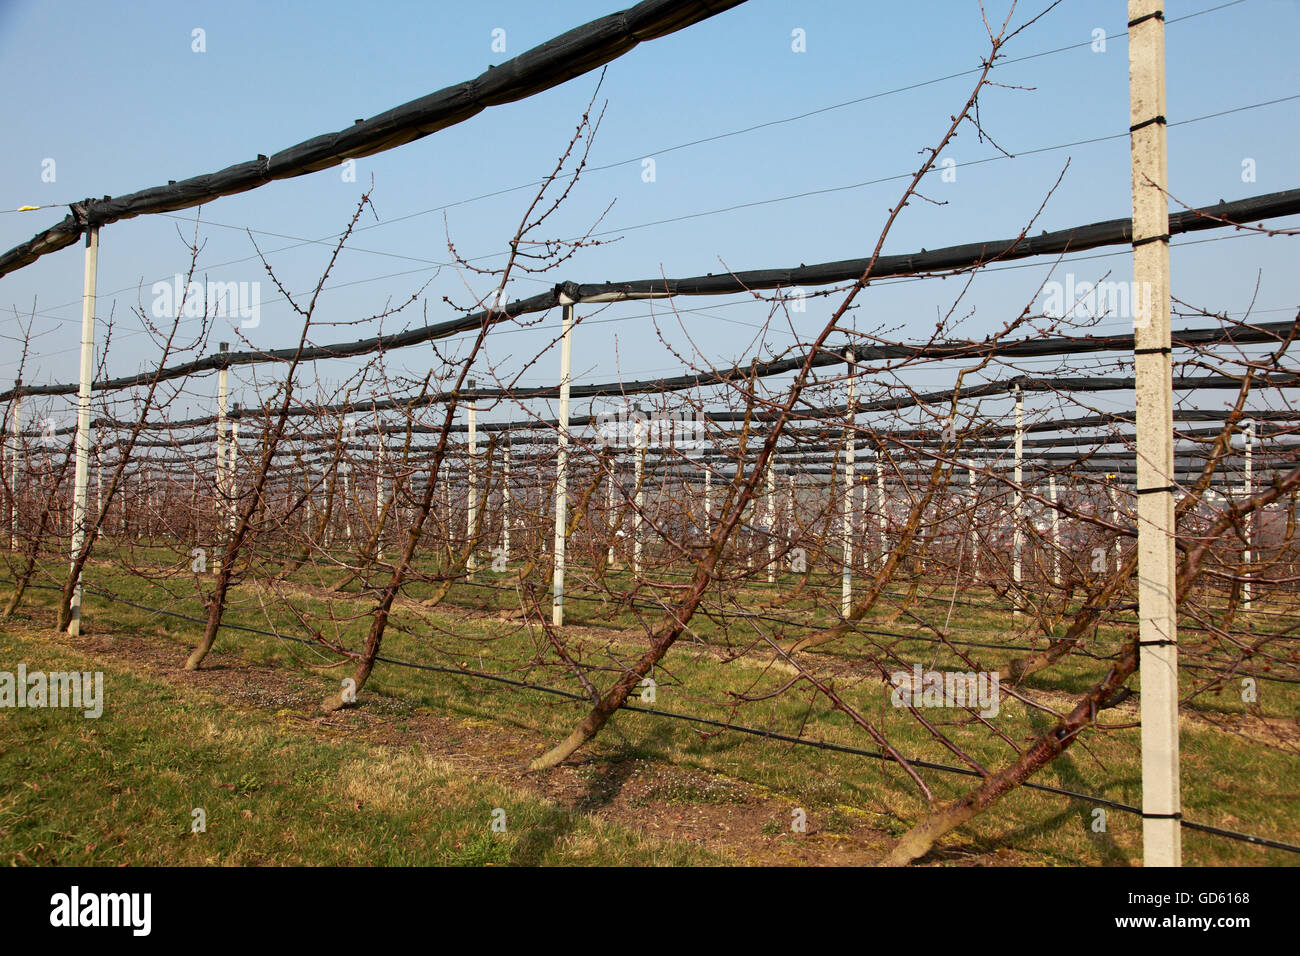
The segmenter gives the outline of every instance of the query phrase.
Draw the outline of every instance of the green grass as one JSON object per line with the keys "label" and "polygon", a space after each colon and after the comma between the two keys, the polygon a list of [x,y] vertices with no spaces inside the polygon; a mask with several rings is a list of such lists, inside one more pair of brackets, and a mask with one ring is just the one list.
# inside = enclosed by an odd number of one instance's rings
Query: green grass
{"label": "green grass", "polygon": [[[680,723],[625,711],[588,750],[595,761],[639,759],[706,775],[710,783],[667,781],[643,799],[674,805],[742,805],[746,792],[803,807],[831,832],[844,832],[858,821],[897,837],[926,811],[912,783],[893,764],[726,733],[706,736]],[[124,739],[101,756],[82,727],[55,748],[89,752],[103,786],[118,775],[148,797],[124,802],[159,808],[187,847],[188,807],[215,788],[249,802],[255,820],[274,819],[277,806],[328,813],[329,826],[367,830],[369,815],[340,810],[338,782],[346,747],[367,748],[349,739],[332,739],[327,747],[306,736],[272,759],[284,721],[273,721],[259,747],[218,746],[192,755],[183,745],[195,727],[172,725],[184,709],[145,706]],[[631,836],[585,830],[580,845],[608,840],[612,845],[573,857],[560,848],[579,826],[476,794],[443,806],[428,795],[450,787],[446,767],[422,767],[413,753],[400,775],[423,781],[424,798],[378,814],[373,826],[383,834],[414,826],[421,834],[420,850],[406,838],[376,846],[374,862],[635,862],[640,851],[622,847]],[[1184,811],[1190,820],[1294,842],[1300,838],[1300,758],[1284,749],[1266,747],[1196,718],[1236,719],[1247,709],[1233,690],[1183,706],[1182,742]],[[670,653],[657,673],[657,707],[875,750],[874,743],[843,714],[803,691],[762,700],[789,677],[754,660],[723,663],[705,649],[684,643]],[[385,657],[440,666],[466,666],[575,690],[578,684],[561,667],[520,671],[515,664],[536,657],[538,636],[528,628],[484,612],[511,607],[512,593],[460,586],[436,609],[399,608],[384,646]],[[1105,833],[1092,832],[1093,805],[1020,789],[944,842],[950,852],[981,854],[1012,847],[1017,863],[1134,865],[1141,857],[1141,820],[1110,810]],[[535,752],[562,738],[585,713],[585,706],[472,678],[380,664],[362,698],[362,706],[396,722],[420,712],[445,715],[517,735]],[[837,669],[836,689],[908,756],[951,765],[961,762],[904,711],[889,706],[885,687],[865,667],[867,644],[934,668],[966,668],[948,651],[909,637],[929,634],[917,620],[886,621],[874,614],[862,634],[806,657],[813,666]],[[1037,781],[1133,805],[1140,804],[1140,748],[1136,726],[1088,736],[1036,777]],[[198,625],[90,596],[85,612],[88,632],[138,634],[172,647],[178,664],[198,636]],[[341,671],[311,672],[297,659],[317,652],[263,635],[224,630],[216,652],[276,667],[316,698],[337,690]],[[276,836],[271,822],[254,840],[229,844],[216,859],[235,861],[242,852],[264,861],[367,862],[366,854],[303,834]],[[201,617],[191,584],[173,578],[172,593],[99,562],[88,574],[88,583],[129,600]],[[1008,612],[993,607],[990,592],[966,587],[949,624],[978,642],[1025,642]],[[355,647],[367,622],[364,599],[310,597],[294,590],[293,605],[330,636]],[[237,590],[225,622],[298,634],[302,627],[274,589],[249,584]],[[1206,865],[1300,863],[1295,855],[1184,831],[1185,862]],[[1059,702],[1091,685],[1105,671],[1105,662],[1077,654],[1025,682],[1028,692]],[[969,756],[996,770],[1014,756],[1007,744],[977,726],[940,724]],[[567,637],[574,655],[603,667],[636,651],[635,644],[608,631],[577,636]],[[1021,744],[1050,726],[1048,716],[1004,696],[996,726]],[[1259,713],[1294,724],[1300,693],[1295,685],[1262,683]],[[325,797],[288,795],[272,767],[295,776],[313,767],[332,782]],[[626,608],[601,615],[599,605],[575,603],[568,622],[629,629],[636,619]],[[202,759],[201,772],[166,790],[141,778],[142,765],[177,768]],[[77,860],[109,861],[104,849],[118,844],[73,825],[89,815],[73,801],[62,826],[98,848]],[[922,771],[938,800],[959,796],[972,786],[972,778]],[[63,762],[43,764],[55,790],[27,796],[29,810],[57,804]],[[928,623],[945,620],[950,590],[933,589],[917,613]],[[1002,669],[1019,651],[983,648],[971,651],[984,669]],[[491,806],[506,806],[511,824],[506,840],[486,832]],[[0,828],[0,852],[11,854],[30,845],[14,843],[7,796]],[[21,717],[54,721],[23,734],[59,741],[59,711]],[[738,596],[738,607],[756,609],[779,594],[760,585]],[[49,617],[50,591],[32,591],[25,610],[43,623]],[[809,598],[772,612],[793,619],[820,613]],[[297,576],[304,585],[329,585],[339,573],[315,567]],[[229,703],[198,704],[193,720],[220,721]],[[723,639],[717,626],[701,619],[691,625],[705,642]],[[1109,625],[1091,640],[1098,652],[1117,639],[1121,628]],[[1106,711],[1110,724],[1132,724],[1132,710]],[[737,691],[756,700],[732,711]],[[228,733],[250,727],[242,712]],[[14,732],[2,729],[8,762]],[[124,688],[142,679],[121,673]],[[157,810],[146,825],[163,826]],[[153,755],[170,740],[175,751]],[[940,723],[952,714],[931,712]]]}
{"label": "green grass", "polygon": [[[565,811],[529,795],[493,783],[475,780],[414,748],[383,747],[338,737],[324,742],[285,717],[237,706],[191,687],[177,687],[80,654],[52,642],[36,642],[10,631],[0,638],[0,659],[8,666],[23,659],[46,670],[105,670],[107,708],[98,720],[58,708],[7,711],[0,722],[0,857],[4,864],[119,865],[296,865],[554,865],[705,864],[717,859],[685,843],[654,839],[584,814]],[[195,807],[206,811],[206,833],[191,832]],[[505,810],[506,832],[491,831],[492,812]]]}

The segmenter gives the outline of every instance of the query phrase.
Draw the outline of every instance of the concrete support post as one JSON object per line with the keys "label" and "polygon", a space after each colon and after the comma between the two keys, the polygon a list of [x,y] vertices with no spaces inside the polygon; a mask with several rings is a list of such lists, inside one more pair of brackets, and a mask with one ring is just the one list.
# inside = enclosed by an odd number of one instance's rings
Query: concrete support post
{"label": "concrete support post", "polygon": [[349,508],[351,496],[351,462],[344,462],[342,466],[342,507],[344,522],[345,540],[350,543],[352,538],[352,530],[350,520],[350,512]]}
{"label": "concrete support post", "polygon": [[511,444],[508,439],[504,452],[502,483],[502,555],[504,562],[508,563],[510,559],[511,547],[511,524],[512,498],[510,485],[511,481],[511,465],[512,451]]}
{"label": "concrete support post", "polygon": [[[92,380],[94,371],[95,317],[97,290],[97,265],[99,242],[99,227],[92,224],[87,230],[84,269],[83,314],[79,392],[75,444],[75,465],[70,562],[81,550],[85,541],[90,438]],[[67,632],[73,636],[79,636],[82,604],[82,584],[79,576],[75,584],[70,604],[71,614]]]}
{"label": "concrete support post", "polygon": [[1019,617],[1021,604],[1023,525],[1024,494],[1022,489],[1023,473],[1023,392],[1018,385],[1015,390],[1015,416],[1014,489],[1012,521],[1013,525],[1012,561],[1015,606],[1012,614]]}
{"label": "concrete support post", "polygon": [[615,542],[614,487],[617,470],[617,458],[611,454],[608,459],[608,472],[606,478],[606,520],[608,540],[607,549],[607,565],[612,566],[616,561]]}
{"label": "concrete support post", "polygon": [[[12,408],[13,426],[13,437],[12,452],[10,456],[10,500],[11,504],[9,546],[12,551],[17,548],[17,534],[19,510],[18,503],[18,476],[19,464],[22,459],[22,421],[21,410],[22,398],[20,394],[15,397]],[[15,380],[15,388],[21,388],[21,380]]]}
{"label": "concrete support post", "polygon": [[[230,504],[226,513],[227,531],[232,534],[236,528],[237,520],[238,479],[237,470],[239,446],[239,423],[236,419],[230,423],[230,439],[228,447],[228,458],[226,479]],[[235,402],[235,413],[239,413],[241,405]]]}
{"label": "concrete support post", "polygon": [[777,567],[776,508],[776,480],[774,462],[769,462],[766,478],[766,518],[768,538],[768,562],[767,577],[768,583],[775,583]]}
{"label": "concrete support post", "polygon": [[450,463],[444,459],[439,468],[439,479],[443,489],[443,504],[445,532],[449,540],[453,537],[451,487],[450,480],[451,472]]}
{"label": "concrete support post", "polygon": [[977,583],[979,579],[979,562],[977,533],[978,521],[978,514],[975,470],[971,461],[967,466],[970,521],[969,543],[971,555],[972,581]]}
{"label": "concrete support post", "polygon": [[[219,535],[227,526],[229,510],[231,506],[228,482],[227,426],[228,374],[226,361],[229,345],[222,341],[219,345],[219,355],[220,363],[218,371],[215,465],[217,514],[215,524]],[[220,557],[216,563],[216,570],[220,572]],[[222,554],[222,549],[218,548],[218,554]]]}
{"label": "concrete support post", "polygon": [[376,560],[382,561],[384,557],[383,534],[384,507],[386,495],[384,437],[377,418],[376,423],[376,455],[375,459],[376,473],[376,489],[375,512],[376,525],[375,542],[375,552]]}
{"label": "concrete support post", "polygon": [[1061,585],[1061,549],[1062,545],[1060,533],[1060,517],[1056,478],[1053,474],[1049,479],[1049,495],[1052,506],[1051,519],[1051,539],[1053,551],[1053,584],[1057,586]]}
{"label": "concrete support post", "polygon": [[[1109,484],[1106,487],[1106,492],[1111,508],[1112,523],[1119,527],[1121,523],[1121,514],[1118,504],[1118,497],[1114,486]],[[1114,547],[1116,570],[1122,565],[1123,553],[1123,543],[1121,534],[1117,530]]]}
{"label": "concrete support post", "polygon": [[635,488],[633,524],[633,570],[635,575],[640,576],[642,565],[642,511],[644,504],[644,492],[643,485],[646,448],[638,442],[635,463]]}
{"label": "concrete support post", "polygon": [[878,531],[879,539],[880,563],[882,567],[888,559],[886,496],[885,491],[883,461],[883,449],[877,449],[875,461],[875,470],[877,490]]}
{"label": "concrete support post", "polygon": [[784,532],[783,536],[788,546],[793,543],[795,531],[798,525],[796,519],[796,503],[795,478],[792,470],[788,478],[787,485],[787,505]]}
{"label": "concrete support post", "polygon": [[853,493],[855,478],[855,455],[856,451],[855,436],[856,372],[855,353],[851,347],[844,352],[848,368],[846,385],[847,417],[844,435],[844,466],[841,533],[842,566],[841,571],[841,615],[847,619],[852,609]]}
{"label": "concrete support post", "polygon": [[705,519],[705,530],[708,535],[712,536],[712,470],[710,465],[706,464],[705,469],[704,509]]}
{"label": "concrete support post", "polygon": [[[477,410],[475,401],[471,398],[467,405],[468,425],[467,493],[467,520],[466,525],[467,571],[470,576],[477,569],[474,553],[476,543],[475,532],[478,516],[477,477]],[[475,379],[469,379],[467,385],[472,391],[476,386]]]}
{"label": "concrete support post", "polygon": [[1130,117],[1132,179],[1137,470],[1138,602],[1141,683],[1140,706],[1142,754],[1144,866],[1181,866],[1175,527],[1168,223],[1164,31],[1163,0],[1129,0]]}
{"label": "concrete support post", "polygon": [[[1245,541],[1245,547],[1243,553],[1243,562],[1246,567],[1243,571],[1244,579],[1242,586],[1242,606],[1244,611],[1250,611],[1252,603],[1252,583],[1250,577],[1249,566],[1253,559],[1252,543],[1254,515],[1247,515],[1244,520],[1243,532]],[[1246,426],[1244,437],[1244,494],[1247,501],[1253,494],[1253,451],[1255,424],[1251,423]]]}
{"label": "concrete support post", "polygon": [[568,460],[571,354],[573,314],[573,304],[565,304],[563,308],[561,343],[561,363],[559,409],[557,428],[557,449],[553,573],[553,607],[552,622],[555,627],[563,626],[563,610],[567,523],[567,470]]}

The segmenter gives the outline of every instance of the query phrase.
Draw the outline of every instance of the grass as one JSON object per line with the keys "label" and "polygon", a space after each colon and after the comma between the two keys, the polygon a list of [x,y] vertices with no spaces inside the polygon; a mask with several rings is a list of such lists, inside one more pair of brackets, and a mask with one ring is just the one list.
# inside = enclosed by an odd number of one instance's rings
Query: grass
{"label": "grass", "polygon": [[[565,810],[506,786],[474,779],[414,748],[385,747],[339,737],[325,742],[287,716],[243,707],[191,687],[176,687],[47,641],[36,642],[11,630],[0,638],[2,660],[38,662],[45,670],[104,670],[109,704],[103,717],[93,721],[66,709],[22,709],[6,713],[0,727],[0,860],[7,864],[104,865],[552,865],[707,864],[718,858],[685,843],[651,838],[586,814]],[[506,831],[492,832],[492,813],[505,810]],[[193,832],[196,808],[206,815],[206,832]]]}
{"label": "grass", "polygon": [[[33,862],[415,862],[472,863],[700,862],[715,858],[687,844],[646,841],[643,830],[552,805],[466,776],[410,747],[379,749],[341,733],[323,742],[302,730],[301,713],[268,713],[265,701],[188,700],[184,691],[102,663],[115,707],[96,724],[58,711],[25,712],[0,724],[0,769],[13,784],[0,805],[0,857]],[[590,792],[599,793],[604,766],[639,763],[687,775],[650,780],[632,799],[643,811],[700,808],[753,820],[754,835],[788,834],[791,807],[801,807],[824,832],[847,835],[859,826],[895,838],[925,813],[912,783],[892,764],[726,733],[704,735],[681,723],[624,711],[589,749]],[[1300,759],[1293,753],[1211,725],[1206,718],[1237,721],[1246,709],[1233,692],[1185,704],[1182,739],[1184,811],[1191,820],[1295,842],[1300,834]],[[659,668],[657,707],[875,750],[873,743],[845,717],[804,692],[763,699],[789,677],[750,659],[723,664],[708,648],[683,644]],[[1110,810],[1104,832],[1094,832],[1092,804],[1020,789],[944,842],[949,861],[969,856],[1034,864],[1136,864],[1141,858],[1141,820]],[[380,664],[362,697],[360,712],[381,714],[396,733],[426,714],[456,719],[477,733],[511,735],[532,754],[565,736],[585,707],[472,678]],[[517,669],[537,654],[535,634],[490,612],[509,605],[509,593],[458,586],[438,609],[400,608],[384,647],[385,657],[440,666],[462,665],[577,690],[563,669]],[[960,762],[904,711],[888,706],[886,690],[866,669],[861,642],[887,643],[898,656],[938,668],[966,667],[928,641],[920,623],[872,621],[863,636],[808,657],[836,673],[836,691],[862,711],[905,755],[947,764]],[[1132,805],[1141,803],[1138,730],[1124,726],[1089,736],[1034,779]],[[337,689],[340,672],[308,669],[314,651],[269,636],[226,630],[216,650],[285,675],[311,700]],[[137,635],[162,644],[179,664],[200,627],[91,595],[86,602],[87,632]],[[569,621],[606,625],[604,630],[569,628],[570,650],[588,663],[606,665],[635,651],[632,612],[621,608],[603,621],[583,606]],[[201,616],[182,580],[171,594],[101,562],[88,574],[89,584],[130,601]],[[1297,864],[1295,855],[1184,831],[1184,855],[1190,865]],[[227,622],[297,634],[302,628],[274,590],[249,584],[236,593]],[[298,590],[291,594],[297,609],[354,647],[366,622],[363,603]],[[1025,689],[1053,703],[1092,684],[1106,664],[1079,654],[1026,682]],[[968,588],[950,623],[991,644],[1017,626],[982,593]],[[943,728],[972,757],[995,769],[1006,764],[1010,748],[978,727],[949,723]],[[1029,739],[1049,727],[1047,716],[1005,696],[996,726],[1014,742]],[[1300,699],[1293,684],[1261,684],[1260,713],[1294,725]],[[42,638],[5,636],[3,661],[24,653],[44,663],[55,649]],[[959,796],[973,784],[970,777],[922,772],[940,800]],[[188,812],[203,799],[218,807],[202,840],[188,833]],[[34,590],[26,608],[35,620],[48,618],[51,593]],[[980,665],[997,670],[1020,652],[979,649]],[[488,817],[496,805],[507,810],[508,833],[491,834]],[[756,588],[741,604],[753,608],[778,596],[776,589]],[[332,573],[312,567],[300,577],[303,585],[329,584]],[[717,626],[701,620],[696,631],[705,642],[724,639]],[[1107,712],[1109,724],[1132,724],[1132,706]],[[791,618],[813,611],[795,600],[774,613]],[[1104,626],[1093,639],[1094,648],[1116,639],[1120,629]],[[756,702],[737,706],[737,690]],[[20,740],[40,741],[37,754]],[[948,605],[934,601],[941,620]]]}

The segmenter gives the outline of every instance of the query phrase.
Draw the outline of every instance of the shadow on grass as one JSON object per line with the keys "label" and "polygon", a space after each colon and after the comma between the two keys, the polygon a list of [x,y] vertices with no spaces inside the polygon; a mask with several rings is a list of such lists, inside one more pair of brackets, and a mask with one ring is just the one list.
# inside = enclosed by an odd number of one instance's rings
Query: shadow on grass
{"label": "shadow on grass", "polygon": [[[1024,836],[1047,836],[1070,824],[1071,819],[1077,820],[1075,825],[1095,843],[1103,865],[1112,866],[1133,866],[1133,861],[1125,850],[1118,845],[1108,828],[1101,832],[1094,832],[1094,806],[1082,800],[1058,797],[1069,804],[1062,811],[1034,824],[1029,824],[1008,832],[1002,837],[1005,845],[1017,845]],[[1068,752],[1056,758],[1046,769],[1056,772],[1056,785],[1078,792],[1087,792],[1096,784],[1089,781],[1078,771],[1077,765]],[[1031,710],[1029,716],[1031,725],[1037,734],[1045,733],[1055,722],[1049,715],[1037,710]],[[1105,807],[1108,818],[1112,812]]]}
{"label": "shadow on grass", "polygon": [[582,816],[593,815],[613,803],[637,769],[637,761],[647,758],[650,744],[666,745],[669,729],[657,727],[651,739],[634,744],[623,744],[611,753],[591,758],[579,764],[590,769],[590,774],[584,782],[584,788],[569,807],[549,808],[537,823],[515,844],[510,856],[510,865],[531,866],[540,865],[558,842],[573,832]]}

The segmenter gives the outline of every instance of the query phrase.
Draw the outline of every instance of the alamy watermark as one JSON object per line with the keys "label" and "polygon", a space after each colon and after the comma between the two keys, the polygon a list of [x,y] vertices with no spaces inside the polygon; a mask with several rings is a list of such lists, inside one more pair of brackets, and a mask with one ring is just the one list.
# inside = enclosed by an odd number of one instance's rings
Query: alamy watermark
{"label": "alamy watermark", "polygon": [[910,671],[898,671],[891,675],[892,690],[891,701],[895,707],[913,706],[918,707],[945,707],[954,708],[979,707],[980,716],[987,718],[997,717],[1000,707],[1000,672],[954,672],[924,671],[919,663]]}
{"label": "alamy watermark", "polygon": [[1093,319],[1100,318],[1112,318],[1131,321],[1134,328],[1145,328],[1149,325],[1152,313],[1153,291],[1150,283],[1133,281],[1128,282],[1104,280],[1096,283],[1078,279],[1070,272],[1064,283],[1053,280],[1045,283],[1042,289],[1042,313],[1049,318]]}
{"label": "alamy watermark", "polygon": [[215,318],[240,319],[240,328],[257,328],[260,324],[261,283],[257,281],[201,282],[190,280],[187,284],[184,276],[176,273],[171,281],[161,280],[150,286],[153,297],[151,310],[154,318],[160,319],[175,317],[178,313],[187,318]]}
{"label": "alamy watermark", "polygon": [[686,450],[705,448],[705,423],[702,415],[692,408],[677,412],[647,412],[639,409],[623,407],[614,411],[602,412],[596,416],[595,423],[599,439],[605,446],[635,448],[672,448]]}
{"label": "alamy watermark", "polygon": [[95,893],[81,891],[79,886],[73,885],[68,893],[56,893],[50,897],[51,912],[49,919],[50,925],[57,928],[100,927],[130,928],[135,937],[149,936],[151,929],[152,894],[148,892]]}
{"label": "alamy watermark", "polygon": [[0,708],[68,708],[84,710],[84,718],[98,719],[103,714],[103,672],[56,672],[28,671],[25,664],[19,664],[17,672],[0,671]]}

